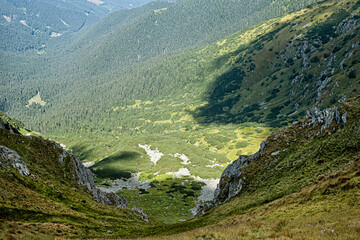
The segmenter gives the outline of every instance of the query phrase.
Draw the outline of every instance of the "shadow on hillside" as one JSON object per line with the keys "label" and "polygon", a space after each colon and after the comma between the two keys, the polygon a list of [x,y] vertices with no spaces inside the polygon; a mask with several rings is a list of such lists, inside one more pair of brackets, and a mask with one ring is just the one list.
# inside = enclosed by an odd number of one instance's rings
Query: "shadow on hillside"
{"label": "shadow on hillside", "polygon": [[91,167],[91,169],[98,177],[103,178],[110,178],[111,180],[118,179],[127,179],[131,178],[131,172],[119,169],[119,163],[121,166],[121,162],[126,161],[131,161],[135,159],[140,157],[140,153],[128,151],[124,151],[105,158],[97,163]]}
{"label": "shadow on hillside", "polygon": [[[242,94],[244,94],[243,81],[247,75],[247,73],[254,71],[257,67],[253,57],[256,52],[259,54],[266,42],[272,41],[277,33],[288,25],[287,23],[281,25],[264,35],[259,36],[249,43],[249,44],[241,46],[236,50],[220,57],[214,60],[210,69],[210,71],[214,71],[222,66],[222,65],[227,64],[231,66],[229,70],[216,78],[213,83],[209,86],[203,99],[207,104],[191,112],[197,122],[204,124],[216,123],[217,124],[227,124],[234,123],[236,124],[248,122],[267,123],[272,126],[275,127],[280,124],[272,119],[264,119],[259,113],[261,112],[259,103],[263,101],[262,99],[258,99],[258,103],[251,105],[246,105],[245,103],[241,103]],[[253,89],[253,91],[266,91],[265,86],[264,89]],[[274,93],[268,100],[277,97]]]}
{"label": "shadow on hillside", "polygon": [[94,153],[94,149],[92,148],[90,148],[85,144],[79,143],[81,144],[76,144],[76,145],[72,147],[72,153],[80,158],[80,160],[84,160],[90,158]]}
{"label": "shadow on hillside", "polygon": [[199,108],[194,112],[192,113],[196,120],[201,123],[238,123],[239,121],[237,115],[230,112],[233,107],[240,99],[240,94],[233,94],[241,88],[243,78],[245,77],[244,71],[239,67],[234,67],[234,68],[220,76],[208,87],[207,93],[204,100],[209,103]]}

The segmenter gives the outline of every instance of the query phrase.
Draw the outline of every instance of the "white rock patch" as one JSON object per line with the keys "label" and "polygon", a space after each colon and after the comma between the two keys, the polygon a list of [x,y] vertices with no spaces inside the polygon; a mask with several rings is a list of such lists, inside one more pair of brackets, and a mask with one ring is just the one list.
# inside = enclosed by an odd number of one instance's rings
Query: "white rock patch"
{"label": "white rock patch", "polygon": [[25,26],[30,28],[30,27],[26,22],[25,20],[20,20],[19,22]]}
{"label": "white rock patch", "polygon": [[189,176],[191,175],[190,171],[186,168],[181,168],[176,172],[168,172],[165,174],[173,175],[173,177],[180,178],[184,176]]}
{"label": "white rock patch", "polygon": [[150,161],[153,162],[154,165],[156,165],[156,163],[160,160],[163,155],[164,157],[164,154],[160,152],[157,148],[155,150],[151,150],[151,145],[143,145],[139,144],[139,147],[145,150],[147,154],[150,158]]}
{"label": "white rock patch", "polygon": [[205,183],[206,184],[202,187],[202,191],[201,194],[198,198],[199,203],[200,202],[204,202],[208,201],[213,200],[214,196],[214,193],[220,180],[221,179],[204,179],[200,177],[195,177],[194,179],[201,182]]}
{"label": "white rock patch", "polygon": [[223,165],[216,163],[216,157],[214,160],[210,160],[210,163],[211,161],[212,165],[207,165],[205,166],[209,168],[220,167],[225,167]]}
{"label": "white rock patch", "polygon": [[86,0],[89,2],[96,4],[98,6],[104,3],[105,2],[103,2],[100,0]]}
{"label": "white rock patch", "polygon": [[184,154],[177,153],[173,155],[171,154],[169,154],[173,157],[178,158],[183,161],[181,162],[183,165],[187,165],[192,163],[191,162],[188,157]]}
{"label": "white rock patch", "polygon": [[62,35],[62,33],[51,32],[51,33],[50,37],[54,37],[52,38],[57,37],[63,36]]}
{"label": "white rock patch", "polygon": [[94,165],[96,163],[91,161],[90,162],[86,162],[82,164],[87,168],[88,168]]}
{"label": "white rock patch", "polygon": [[60,20],[65,26],[69,27],[69,24],[64,21],[65,20],[60,19]]}
{"label": "white rock patch", "polygon": [[11,17],[9,17],[5,15],[3,15],[3,16],[6,21],[10,23],[12,21]]}
{"label": "white rock patch", "polygon": [[197,206],[202,203],[208,201],[210,201],[214,199],[214,193],[220,180],[221,179],[204,179],[200,177],[195,177],[194,179],[201,182],[205,183],[205,184],[202,188],[201,194],[200,195],[197,199],[196,203],[196,207],[195,207],[191,209],[190,210],[194,216],[196,215],[197,211]]}

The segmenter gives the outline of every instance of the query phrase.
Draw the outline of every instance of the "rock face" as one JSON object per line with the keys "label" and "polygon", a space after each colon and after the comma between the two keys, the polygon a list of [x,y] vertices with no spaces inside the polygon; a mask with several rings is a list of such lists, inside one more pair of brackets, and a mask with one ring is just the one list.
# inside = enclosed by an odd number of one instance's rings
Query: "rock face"
{"label": "rock face", "polygon": [[30,175],[30,173],[26,165],[18,153],[4,146],[0,146],[0,162],[1,166],[6,168],[10,165],[12,165],[21,175],[26,176]]}
{"label": "rock face", "polygon": [[[105,193],[101,191],[95,187],[93,173],[83,165],[78,157],[73,157],[73,162],[75,169],[77,179],[79,184],[87,187],[89,191],[91,191],[95,200],[103,204],[119,207],[127,208],[128,206],[127,200],[121,195],[120,195],[113,193]],[[59,160],[64,158],[65,157],[60,157]]]}
{"label": "rock face", "polygon": [[342,125],[345,125],[347,120],[346,119],[347,114],[345,111],[345,113],[341,115],[338,107],[331,108],[329,109],[325,109],[321,111],[316,107],[314,107],[307,113],[308,117],[311,117],[311,122],[313,126],[320,124],[321,126],[321,133],[332,124],[334,120],[338,123],[342,122]]}
{"label": "rock face", "polygon": [[196,214],[195,214],[196,216],[205,214],[208,211],[215,206],[213,205],[215,204],[208,202],[210,203],[203,203],[198,205],[196,210]]}
{"label": "rock face", "polygon": [[[85,186],[92,194],[95,200],[103,204],[119,207],[127,208],[127,201],[122,195],[118,195],[114,193],[105,193],[101,191],[95,187],[93,173],[89,169],[85,168],[78,157],[68,154],[63,148],[60,144],[53,142],[49,142],[49,148],[57,149],[61,149],[62,152],[59,156],[57,160],[60,164],[64,165],[66,163],[66,159],[70,160],[70,165],[72,165],[75,172],[75,177],[79,185]],[[17,152],[12,150],[5,146],[0,146],[0,166],[1,166],[7,169],[10,166],[14,167],[21,175],[25,176],[29,176],[30,174],[29,170],[25,163]],[[10,124],[0,119],[0,129],[6,129],[11,133],[20,135],[19,131]]]}
{"label": "rock face", "polygon": [[[241,191],[242,187],[242,181],[241,174],[242,176],[241,168],[248,165],[252,161],[256,158],[261,155],[264,150],[266,146],[266,140],[260,144],[260,150],[256,153],[250,156],[241,156],[235,161],[226,168],[222,174],[220,181],[214,194],[214,200],[215,206],[228,201],[233,197],[237,195]],[[204,209],[200,210],[203,212]],[[206,208],[206,206],[203,207]]]}
{"label": "rock face", "polygon": [[339,31],[340,31],[342,35],[348,33],[350,31],[355,29],[360,26],[360,25],[357,20],[359,16],[358,15],[354,13],[355,14],[352,14],[350,18],[342,21],[340,25],[339,26]]}

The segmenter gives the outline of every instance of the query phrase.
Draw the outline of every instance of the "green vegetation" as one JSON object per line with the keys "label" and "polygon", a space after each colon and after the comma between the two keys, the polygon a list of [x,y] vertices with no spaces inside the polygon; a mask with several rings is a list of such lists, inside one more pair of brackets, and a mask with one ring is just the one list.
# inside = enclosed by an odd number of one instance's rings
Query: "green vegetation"
{"label": "green vegetation", "polygon": [[195,201],[200,194],[200,190],[204,184],[191,178],[184,178],[174,179],[169,174],[167,179],[158,181],[156,180],[152,182],[152,187],[147,190],[137,191],[125,189],[117,192],[125,196],[128,201],[129,207],[130,209],[134,206],[143,206],[146,213],[157,219],[159,219],[168,224],[172,224],[192,218],[193,216],[191,209],[196,207]]}
{"label": "green vegetation", "polygon": [[[66,144],[70,152],[80,157],[96,175],[96,186],[106,189],[116,187],[115,180],[129,180],[135,175],[141,183],[149,184],[150,188],[120,186],[116,191],[126,196],[130,206],[142,207],[153,219],[146,225],[130,210],[106,207],[96,203],[84,189],[78,188],[67,167],[58,167],[59,150],[50,141],[31,136],[15,136],[1,129],[0,145],[5,145],[17,151],[35,174],[36,181],[18,175],[15,170],[0,170],[1,204],[0,238],[10,238],[18,234],[30,239],[40,232],[40,237],[59,236],[79,238],[96,237],[100,238],[139,237],[162,235],[166,238],[203,239],[220,239],[233,236],[241,238],[284,238],[315,239],[324,236],[340,239],[355,239],[358,235],[358,196],[359,98],[343,103],[340,108],[348,112],[348,122],[344,127],[334,124],[321,135],[317,127],[311,128],[297,121],[304,118],[307,110],[314,106],[321,108],[334,106],[348,98],[358,95],[360,87],[359,74],[359,1],[326,1],[272,20],[262,21],[318,1],[274,1],[268,5],[266,1],[247,2],[242,5],[237,1],[196,1],[185,0],[174,3],[162,2],[152,3],[141,8],[113,13],[96,24],[49,46],[41,52],[12,53],[1,51],[0,84],[0,110],[21,120],[32,130],[41,132],[42,136]],[[260,161],[251,162],[244,170],[244,188],[239,196],[201,216],[192,219],[190,210],[194,208],[205,184],[204,179],[218,179],[228,164],[239,156],[256,152],[260,143],[268,137],[271,141]],[[17,122],[1,114],[1,118],[12,123],[24,134],[34,135]],[[144,145],[151,145],[150,150],[162,156],[154,165]],[[176,234],[191,231],[170,237],[165,234]]]}
{"label": "green vegetation", "polygon": [[20,234],[27,239],[37,239],[41,238],[48,239],[52,236],[92,237],[108,235],[121,237],[130,235],[137,236],[146,235],[152,227],[162,226],[155,221],[146,225],[135,213],[128,209],[106,206],[94,201],[91,194],[86,188],[77,183],[74,165],[72,163],[73,157],[68,155],[63,160],[63,164],[59,161],[59,157],[63,153],[63,149],[51,141],[40,138],[11,133],[5,129],[0,129],[0,145],[5,146],[17,152],[25,163],[30,172],[29,176],[20,175],[18,171],[12,167],[1,164],[0,169],[0,218],[1,238],[10,239]]}
{"label": "green vegetation", "polygon": [[0,49],[2,51],[16,52],[31,51],[43,54],[42,50],[50,44],[58,41],[52,36],[59,34],[63,37],[69,36],[69,34],[79,31],[83,27],[96,22],[101,17],[105,15],[107,10],[96,6],[86,1],[76,1],[66,2],[58,0],[48,1],[38,0],[30,1],[13,1],[5,0],[0,3],[1,12],[0,37],[1,44]]}
{"label": "green vegetation", "polygon": [[71,38],[84,28],[92,25],[97,22],[108,13],[113,10],[126,9],[133,7],[137,7],[149,2],[151,0],[124,0],[120,1],[114,0],[98,1],[104,3],[100,5],[96,5],[86,0],[81,1],[75,0],[68,1],[54,0],[51,1],[37,0],[28,1],[22,0],[17,1],[5,0],[0,2],[0,12],[1,16],[0,23],[0,39],[1,43],[0,50],[15,53],[27,51],[41,55],[46,54],[48,48],[54,45],[61,44],[67,44],[68,38]]}
{"label": "green vegetation", "polygon": [[[262,239],[287,237],[297,239],[322,239],[325,235],[330,238],[349,239],[357,239],[359,235],[357,222],[359,211],[357,207],[360,202],[359,187],[359,169],[360,126],[358,120],[360,116],[359,96],[340,105],[340,112],[347,113],[347,122],[345,126],[335,121],[324,131],[320,134],[321,124],[313,126],[302,121],[273,133],[268,139],[267,147],[260,157],[242,169],[243,188],[239,195],[226,203],[214,208],[204,215],[181,224],[173,225],[166,233],[171,234],[187,230],[196,229],[172,238],[177,239],[193,239],[194,235],[211,235],[215,238],[226,238],[241,233],[241,238],[248,238],[253,236]],[[286,150],[275,156],[270,154],[278,150]],[[223,232],[224,227],[230,231]]]}
{"label": "green vegetation", "polygon": [[[314,103],[321,107],[332,106],[345,96],[355,96],[360,88],[356,75],[359,64],[356,60],[359,47],[355,44],[358,40],[357,28],[340,35],[339,25],[345,15],[343,11],[349,12],[348,20],[357,9],[353,9],[354,1],[349,3],[328,1],[320,5],[262,23],[201,48],[179,53],[164,54],[135,65],[110,71],[105,74],[91,76],[91,70],[82,67],[82,60],[62,71],[70,61],[52,63],[53,55],[45,58],[28,55],[24,58],[33,63],[20,68],[18,64],[22,58],[11,58],[3,66],[1,81],[7,86],[11,83],[15,87],[1,89],[0,105],[7,113],[22,120],[32,129],[65,144],[85,162],[98,162],[109,157],[114,160],[103,162],[102,169],[95,170],[100,180],[142,172],[149,175],[156,173],[165,176],[167,172],[177,172],[180,168],[185,167],[190,171],[192,177],[219,178],[226,165],[242,154],[251,154],[257,151],[260,143],[268,136],[273,129],[300,120]],[[327,21],[329,17],[338,36],[320,47],[318,39],[300,38]],[[124,27],[127,23],[137,21],[143,13],[152,15],[155,6],[164,7],[165,2],[153,5],[145,6],[140,10],[130,10],[110,15],[108,19],[122,19],[119,23]],[[156,166],[152,166],[150,160],[138,144],[147,144],[165,154]],[[41,98],[47,105],[33,104],[26,108],[29,101],[37,92],[41,90]],[[177,153],[185,154],[193,164],[184,166],[179,159],[171,156]],[[32,69],[39,67],[37,72],[26,81],[22,78]],[[110,36],[112,29],[117,29],[115,25],[100,32]],[[171,7],[165,11],[158,12],[155,18],[162,17]],[[343,61],[343,69],[332,69]],[[91,69],[103,71],[100,65]],[[131,153],[127,156],[124,161],[122,153]],[[332,15],[340,11],[341,18]],[[333,52],[335,46],[339,46],[339,50]],[[101,24],[107,23],[105,18]],[[91,58],[90,62],[98,60]]]}
{"label": "green vegetation", "polygon": [[[85,190],[78,186],[68,165],[61,165],[57,157],[63,151],[52,142],[36,137],[26,137],[0,129],[0,145],[6,145],[17,151],[28,166],[34,177],[19,175],[15,169],[0,168],[1,192],[7,195],[1,195],[1,238],[10,238],[18,236],[26,238],[74,237],[78,238],[95,237],[101,238],[132,237],[142,237],[152,235],[164,235],[150,239],[193,239],[194,236],[220,238],[238,237],[245,238],[255,237],[262,239],[285,237],[296,239],[321,239],[325,237],[343,239],[358,239],[359,193],[359,162],[360,130],[358,120],[360,116],[360,96],[340,105],[340,113],[347,113],[347,121],[345,125],[334,122],[320,134],[321,124],[314,126],[301,122],[275,132],[268,139],[266,150],[258,160],[252,162],[243,169],[244,180],[243,191],[229,202],[214,208],[204,216],[200,216],[186,222],[164,226],[153,220],[146,224],[142,223],[134,213],[125,209],[104,206],[94,202]],[[188,179],[183,179],[176,183],[167,179],[161,184],[157,181],[155,188],[141,193],[128,192],[130,204],[137,204],[142,197],[146,200],[149,209],[158,214],[165,205],[164,191],[177,200],[183,199],[190,204],[195,191],[202,186]],[[180,211],[178,203],[168,201],[169,211]],[[275,157],[270,153],[279,149],[287,149]],[[154,205],[154,200],[162,203]],[[166,215],[166,211],[161,212]]]}

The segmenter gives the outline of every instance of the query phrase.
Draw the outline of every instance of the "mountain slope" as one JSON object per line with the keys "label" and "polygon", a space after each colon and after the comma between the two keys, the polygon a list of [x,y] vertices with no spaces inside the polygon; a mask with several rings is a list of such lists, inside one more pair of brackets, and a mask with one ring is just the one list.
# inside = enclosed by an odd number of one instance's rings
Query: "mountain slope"
{"label": "mountain slope", "polygon": [[37,137],[29,136],[24,136],[19,133],[20,129],[5,121],[6,117],[4,115],[0,120],[0,180],[1,184],[0,197],[1,238],[9,239],[21,234],[23,239],[47,239],[51,236],[70,236],[77,237],[111,235],[123,236],[131,234],[136,235],[141,235],[140,227],[146,229],[154,224],[144,224],[145,215],[139,211],[126,210],[127,202],[121,195],[103,193],[94,187],[94,182],[92,173],[82,165],[78,158],[69,154],[57,143]]}
{"label": "mountain slope", "polygon": [[224,171],[215,198],[215,202],[218,206],[213,208],[205,214],[185,223],[176,225],[169,229],[168,233],[172,233],[191,229],[200,228],[189,232],[169,237],[173,239],[193,239],[194,237],[216,239],[228,238],[235,239],[247,239],[253,237],[260,239],[282,238],[299,239],[357,239],[359,235],[359,211],[360,197],[359,193],[360,155],[359,121],[360,113],[360,95],[343,103],[338,107],[321,111],[313,109],[307,119],[275,132],[266,140],[257,154],[250,156],[242,156]]}
{"label": "mountain slope", "polygon": [[64,38],[68,38],[71,33],[76,33],[84,27],[94,24],[111,11],[134,8],[150,2],[152,0],[146,0],[126,1],[128,0],[114,1],[110,0],[104,1],[70,0],[65,1],[55,0],[50,1],[38,0],[34,0],[30,1],[26,0],[16,1],[2,0],[0,3],[0,39],[2,43],[0,50],[11,52],[21,52],[30,50],[35,51],[39,54],[44,54],[44,49],[55,43],[61,42]]}
{"label": "mountain slope", "polygon": [[[104,1],[100,1],[101,2],[100,6],[105,8],[112,12],[122,9],[124,9],[135,8],[148,3],[152,1],[153,0],[102,0]],[[95,0],[94,0],[88,0],[91,2],[99,2]]]}
{"label": "mountain slope", "polygon": [[106,14],[106,10],[99,7],[85,0],[77,1],[50,1],[37,0],[29,1],[25,0],[17,1],[10,1],[4,0],[0,2],[0,34],[2,44],[0,50],[5,51],[19,52],[29,50],[41,51],[47,43],[63,35],[76,32],[86,25],[93,23],[97,21]]}
{"label": "mountain slope", "polygon": [[[67,237],[97,237],[142,236],[150,234],[160,234],[155,239],[209,239],[225,238],[240,239],[254,237],[261,239],[278,238],[305,239],[321,239],[325,238],[344,239],[358,239],[359,193],[359,157],[360,141],[359,136],[360,96],[342,103],[339,107],[322,111],[313,108],[310,116],[306,119],[274,133],[270,136],[258,154],[251,157],[247,164],[237,168],[235,163],[230,166],[236,174],[232,180],[223,182],[237,182],[241,179],[242,189],[227,202],[190,221],[164,227],[155,224],[144,227],[134,214],[125,210],[105,207],[95,203],[83,188],[76,188],[77,184],[71,176],[65,176],[62,182],[57,178],[63,173],[64,168],[53,168],[53,164],[59,165],[58,155],[64,151],[51,142],[39,138],[27,137],[1,129],[1,145],[5,143],[20,152],[23,162],[14,168],[7,164],[8,157],[4,157],[4,152],[8,151],[5,147],[1,147],[1,192],[6,194],[1,194],[2,220],[1,225],[2,231],[0,236],[4,238],[48,238],[56,236]],[[227,191],[220,183],[220,196]],[[40,166],[37,165],[45,160],[47,164]],[[244,155],[238,160],[243,164]],[[55,154],[53,161],[48,157]],[[57,171],[56,179],[52,174]],[[41,169],[45,166],[52,169]],[[35,161],[35,156],[41,156]]]}
{"label": "mountain slope", "polygon": [[83,51],[79,51],[76,56],[77,68],[85,68],[82,70],[94,74],[99,74],[119,67],[126,66],[149,59],[157,55],[181,49],[186,49],[201,46],[215,41],[221,38],[257,23],[280,15],[288,12],[300,9],[308,4],[315,3],[315,0],[304,0],[295,2],[283,1],[274,1],[271,3],[267,1],[261,0],[251,2],[240,0],[233,1],[203,0],[184,0],[175,3],[171,7],[167,7],[155,10],[141,16],[126,26],[116,29],[103,39],[96,45],[84,46]]}
{"label": "mountain slope", "polygon": [[[86,82],[80,81],[58,80],[54,89],[52,81],[41,81],[39,76],[33,76],[35,80],[30,88],[26,82],[21,87],[27,91],[23,93],[21,101],[16,99],[16,85],[12,88],[14,92],[3,92],[4,99],[2,101],[10,112],[21,118],[38,115],[26,123],[32,127],[39,126],[39,121],[44,132],[50,128],[46,126],[47,119],[64,119],[69,113],[93,128],[98,128],[95,124],[104,121],[103,125],[109,125],[113,132],[117,126],[113,120],[120,114],[108,113],[109,109],[133,104],[135,98],[145,101],[165,98],[169,95],[176,99],[187,92],[193,97],[191,101],[195,104],[208,103],[193,113],[199,122],[207,123],[224,121],[230,123],[236,123],[250,121],[258,121],[277,125],[281,122],[286,124],[303,116],[310,105],[329,106],[341,99],[343,93],[348,97],[356,95],[358,83],[358,64],[356,60],[358,53],[358,22],[357,17],[358,5],[346,4],[342,1],[334,4],[331,0],[315,7],[264,23],[245,32],[240,32],[207,47],[174,56],[160,57],[139,66],[114,71],[103,75],[86,78]],[[37,89],[41,89],[44,98],[53,104],[43,108],[47,113],[40,117],[34,110],[24,108],[30,98],[35,95]],[[313,32],[322,27],[330,26],[336,27],[331,33],[331,41],[323,43],[318,34]],[[91,123],[81,109],[85,108],[96,116],[96,123]],[[342,32],[343,25],[352,24],[346,31]],[[343,62],[343,68],[333,68]],[[63,125],[63,127],[72,128],[69,124]],[[257,99],[259,92],[262,99]],[[51,125],[51,129],[59,127]],[[266,62],[262,56],[267,56]],[[62,79],[60,72],[57,76]],[[52,120],[48,124],[56,122]],[[290,26],[289,21],[293,22]]]}
{"label": "mountain slope", "polygon": [[[357,95],[359,66],[359,1],[327,1],[296,12],[262,23],[207,46],[175,55],[158,56],[141,64],[76,81],[59,75],[58,68],[53,73],[47,58],[26,67],[17,66],[20,72],[29,70],[37,64],[48,71],[44,76],[41,72],[33,73],[29,82],[15,72],[16,61],[12,58],[4,65],[9,69],[1,87],[1,105],[50,137],[65,143],[97,174],[96,185],[102,189],[126,195],[130,205],[143,206],[147,212],[163,221],[174,223],[191,217],[189,209],[206,200],[202,192],[210,196],[215,180],[203,178],[219,178],[226,166],[241,155],[224,173],[217,192],[215,203],[220,205],[205,214],[185,222],[166,226],[153,222],[144,225],[139,216],[130,211],[102,206],[92,200],[93,193],[78,185],[76,179],[68,175],[62,183],[58,177],[73,170],[58,163],[63,150],[50,141],[11,133],[19,131],[5,122],[0,143],[18,152],[28,168],[40,177],[39,184],[20,174],[26,170],[20,166],[20,172],[8,165],[0,170],[3,192],[11,192],[1,199],[7,213],[2,222],[2,238],[11,237],[20,231],[29,234],[37,229],[22,222],[19,212],[30,221],[45,228],[47,234],[55,235],[58,229],[46,229],[48,223],[40,223],[37,213],[54,227],[60,222],[61,231],[67,234],[67,226],[74,226],[76,230],[69,230],[71,237],[121,237],[132,237],[158,234],[170,239],[284,238],[289,239],[359,239],[359,225],[359,97],[344,102],[345,98]],[[69,215],[64,216],[52,211],[54,203]],[[341,102],[340,107],[321,111],[314,107],[334,106]],[[249,156],[256,151],[259,143],[269,136],[259,153]],[[291,124],[304,116],[309,108],[309,119]],[[273,128],[281,125],[289,126],[270,134]],[[21,200],[24,194],[35,201],[29,203]],[[135,189],[122,187],[135,180]],[[192,231],[178,235],[165,236],[188,230]],[[62,200],[63,192],[69,200]],[[39,161],[47,162],[44,168]],[[69,155],[66,161],[75,159]],[[26,59],[37,59],[31,55]],[[39,210],[35,200],[41,205]]]}

